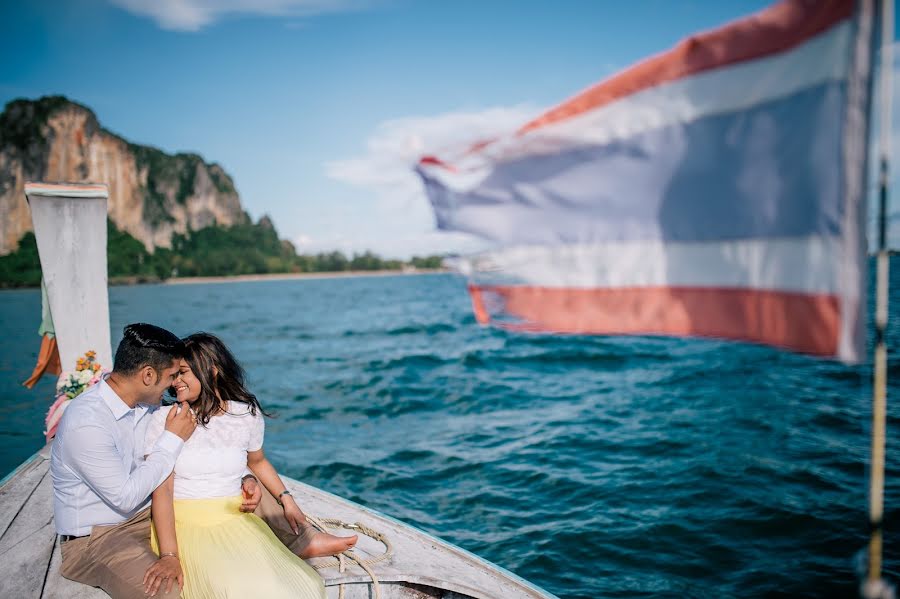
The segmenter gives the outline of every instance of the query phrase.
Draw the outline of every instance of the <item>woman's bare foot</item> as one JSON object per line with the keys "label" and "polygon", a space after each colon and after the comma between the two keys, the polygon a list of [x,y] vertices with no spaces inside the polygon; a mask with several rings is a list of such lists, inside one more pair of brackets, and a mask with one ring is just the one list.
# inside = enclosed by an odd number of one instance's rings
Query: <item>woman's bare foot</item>
{"label": "woman's bare foot", "polygon": [[348,537],[340,537],[321,532],[316,532],[309,544],[300,556],[305,559],[316,557],[332,556],[352,548],[356,543],[358,539],[357,535],[353,535]]}

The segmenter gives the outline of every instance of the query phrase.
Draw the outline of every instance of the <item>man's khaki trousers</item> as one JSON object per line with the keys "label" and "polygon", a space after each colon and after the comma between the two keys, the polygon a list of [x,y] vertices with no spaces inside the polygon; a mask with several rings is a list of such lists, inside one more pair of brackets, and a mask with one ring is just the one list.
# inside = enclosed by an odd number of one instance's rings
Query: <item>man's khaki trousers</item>
{"label": "man's khaki trousers", "polygon": [[[142,582],[145,572],[158,559],[150,547],[150,512],[149,507],[121,524],[106,526],[95,526],[89,536],[71,540],[61,544],[61,574],[66,578],[88,585],[101,588],[114,599],[146,599]],[[270,493],[261,486],[262,500],[254,513],[265,521],[279,539],[298,556],[306,548],[316,531],[310,524],[301,528],[299,536],[292,532],[281,508]],[[175,599],[181,595],[176,583],[170,593],[164,593],[165,584],[160,589],[155,598]]]}

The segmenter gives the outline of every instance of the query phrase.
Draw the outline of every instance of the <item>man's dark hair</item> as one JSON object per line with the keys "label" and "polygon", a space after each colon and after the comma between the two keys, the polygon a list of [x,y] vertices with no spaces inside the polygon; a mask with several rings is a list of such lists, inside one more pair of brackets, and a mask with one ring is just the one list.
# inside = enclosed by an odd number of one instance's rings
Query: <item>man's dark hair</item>
{"label": "man's dark hair", "polygon": [[145,323],[134,323],[126,326],[123,332],[123,338],[116,351],[113,371],[126,375],[133,374],[143,367],[148,366],[152,367],[157,373],[157,380],[161,370],[170,366],[173,359],[182,358],[184,353],[184,345],[178,337],[166,329]]}

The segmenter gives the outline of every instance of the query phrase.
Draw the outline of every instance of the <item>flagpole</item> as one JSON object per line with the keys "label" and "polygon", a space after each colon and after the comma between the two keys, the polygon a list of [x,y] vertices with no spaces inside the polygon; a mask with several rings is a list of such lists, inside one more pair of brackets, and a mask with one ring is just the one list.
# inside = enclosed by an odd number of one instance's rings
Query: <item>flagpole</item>
{"label": "flagpole", "polygon": [[881,0],[881,57],[880,82],[881,86],[880,110],[878,236],[876,304],[875,323],[876,342],[874,360],[872,435],[869,500],[870,539],[868,557],[867,585],[877,586],[881,578],[882,563],[886,409],[886,373],[887,351],[885,333],[888,317],[888,292],[889,258],[887,247],[886,211],[888,196],[892,94],[892,86],[893,0]]}

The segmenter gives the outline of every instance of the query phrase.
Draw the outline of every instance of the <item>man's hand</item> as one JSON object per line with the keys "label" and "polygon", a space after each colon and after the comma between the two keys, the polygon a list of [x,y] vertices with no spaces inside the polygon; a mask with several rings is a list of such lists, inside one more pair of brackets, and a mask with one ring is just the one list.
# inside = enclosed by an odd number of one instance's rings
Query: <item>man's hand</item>
{"label": "man's hand", "polygon": [[283,495],[282,499],[285,517],[294,533],[295,534],[299,535],[301,526],[305,526],[307,522],[305,515],[301,511],[292,497],[288,495]]}
{"label": "man's hand", "polygon": [[173,584],[177,582],[179,589],[183,589],[184,583],[184,575],[178,558],[173,556],[166,556],[161,558],[147,569],[143,581],[145,593],[150,596],[155,596],[164,583],[165,585],[165,592],[168,593],[172,590]]}
{"label": "man's hand", "polygon": [[254,512],[261,500],[262,496],[262,491],[256,479],[249,476],[242,481],[242,495],[243,501],[240,510],[243,512]]}
{"label": "man's hand", "polygon": [[185,441],[189,439],[196,427],[196,416],[190,408],[187,402],[181,402],[172,406],[166,418],[165,429],[175,434]]}

